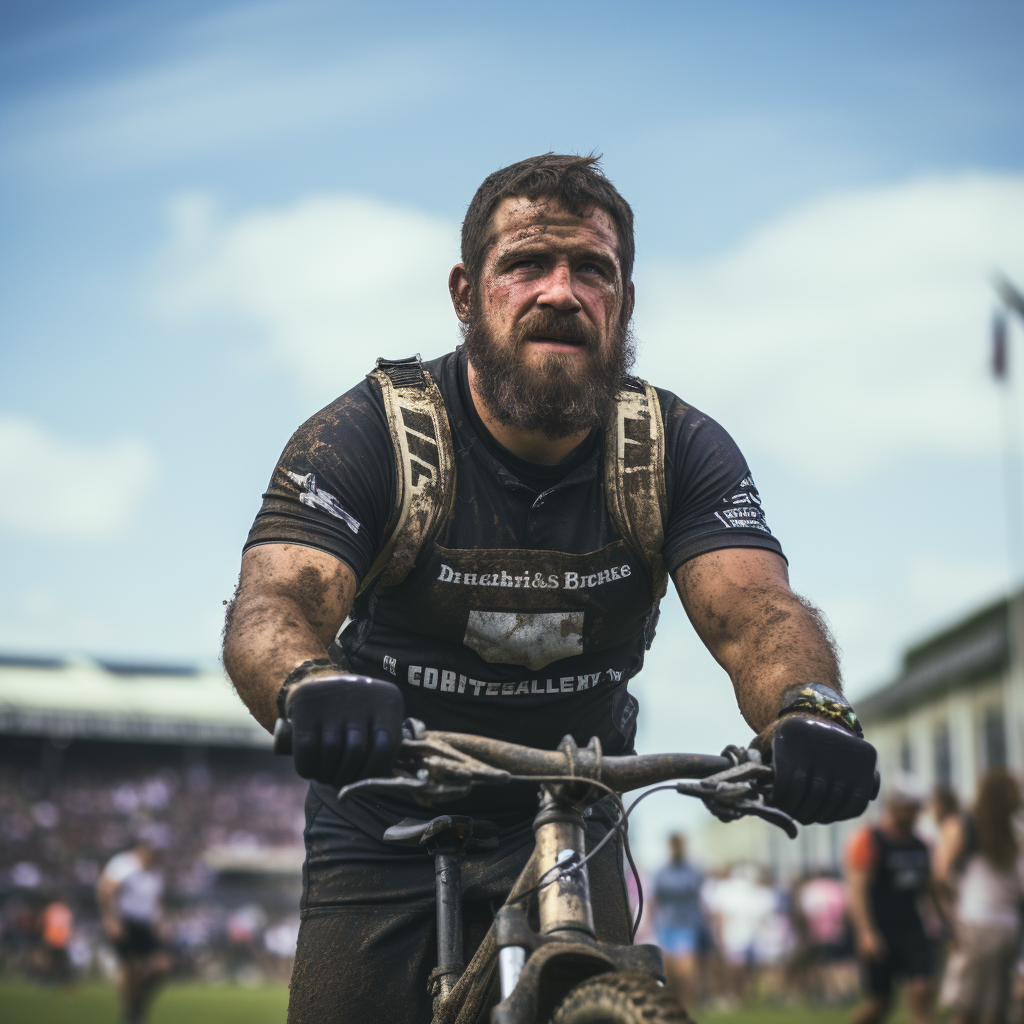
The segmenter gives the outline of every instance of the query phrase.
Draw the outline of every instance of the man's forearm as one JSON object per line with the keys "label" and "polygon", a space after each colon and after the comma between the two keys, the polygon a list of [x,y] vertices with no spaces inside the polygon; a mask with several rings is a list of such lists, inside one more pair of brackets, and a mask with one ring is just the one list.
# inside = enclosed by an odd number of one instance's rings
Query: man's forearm
{"label": "man's forearm", "polygon": [[276,700],[283,681],[290,672],[303,661],[327,657],[327,646],[307,620],[298,604],[293,600],[279,596],[264,595],[243,601],[237,599],[229,611],[225,631],[223,658],[225,667],[239,695],[254,716],[268,731],[272,731],[278,714]]}
{"label": "man's forearm", "polygon": [[867,894],[868,880],[866,873],[859,871],[851,871],[849,882],[849,911],[852,924],[858,934],[874,933],[876,929],[871,913]]}
{"label": "man's forearm", "polygon": [[742,715],[755,732],[760,732],[775,720],[783,694],[794,685],[816,681],[840,689],[840,674],[835,646],[821,613],[790,589],[784,559],[770,552],[753,549],[727,549],[696,557],[678,568],[673,578],[690,619],[709,651],[730,675]]}
{"label": "man's forearm", "polygon": [[291,671],[304,661],[326,657],[327,649],[351,608],[357,584],[350,568],[332,556],[318,550],[295,545],[269,544],[252,548],[244,554],[238,589],[228,608],[225,622],[223,654],[224,665],[240,696],[256,719],[271,732],[277,717],[276,699],[282,684]]}
{"label": "man's forearm", "polygon": [[791,592],[778,592],[765,598],[765,616],[750,623],[728,653],[728,667],[741,713],[754,730],[760,732],[776,718],[783,695],[794,686],[814,682],[823,683],[841,692],[841,679],[835,646],[824,620],[815,607]]}

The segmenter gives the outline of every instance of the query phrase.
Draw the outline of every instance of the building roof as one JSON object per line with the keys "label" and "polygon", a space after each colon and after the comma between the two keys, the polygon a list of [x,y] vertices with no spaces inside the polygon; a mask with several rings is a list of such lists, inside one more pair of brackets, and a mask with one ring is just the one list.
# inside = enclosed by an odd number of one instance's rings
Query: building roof
{"label": "building roof", "polygon": [[[908,649],[904,656],[901,672],[894,681],[857,702],[858,716],[865,721],[880,720],[899,714],[910,707],[948,692],[968,686],[998,674],[1007,668],[1010,656],[1009,599],[1001,599]],[[1013,597],[1015,601],[1024,598],[1022,591]]]}
{"label": "building roof", "polygon": [[223,672],[178,665],[145,664],[72,657],[32,657],[0,654],[0,734],[40,735],[73,739],[103,739],[236,746],[268,747],[272,740],[250,715]]}

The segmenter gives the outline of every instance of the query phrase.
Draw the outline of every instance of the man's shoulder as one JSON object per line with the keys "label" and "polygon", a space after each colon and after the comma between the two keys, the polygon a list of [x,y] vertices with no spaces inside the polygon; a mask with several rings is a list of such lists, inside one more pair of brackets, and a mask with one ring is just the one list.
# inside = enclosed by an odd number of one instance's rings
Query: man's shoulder
{"label": "man's shoulder", "polygon": [[364,377],[351,388],[320,409],[303,422],[293,434],[289,446],[292,451],[302,451],[312,454],[324,448],[333,449],[343,444],[346,449],[358,448],[360,438],[372,445],[390,436],[380,385],[372,378]]}
{"label": "man's shoulder", "polygon": [[671,390],[653,385],[658,398],[664,424],[667,433],[691,430],[706,424],[717,429],[722,429],[718,422]]}
{"label": "man's shoulder", "polygon": [[857,870],[869,870],[874,867],[878,853],[875,829],[866,825],[853,834],[847,846],[846,857],[848,867]]}
{"label": "man's shoulder", "polygon": [[109,860],[103,871],[103,875],[116,884],[122,883],[127,877],[141,869],[141,863],[134,851],[125,851],[117,854]]}

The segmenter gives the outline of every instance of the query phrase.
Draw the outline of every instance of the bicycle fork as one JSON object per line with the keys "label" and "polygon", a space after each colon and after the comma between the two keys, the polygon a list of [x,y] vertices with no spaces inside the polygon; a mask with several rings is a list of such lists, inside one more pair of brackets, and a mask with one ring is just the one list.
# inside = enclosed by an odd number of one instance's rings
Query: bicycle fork
{"label": "bicycle fork", "polygon": [[[583,858],[585,848],[584,821],[581,813],[574,807],[566,805],[546,789],[534,825],[539,878],[544,885],[537,894],[540,935],[546,937],[557,935],[568,940],[584,935],[593,941],[595,933],[587,866],[559,875],[555,881],[550,878],[559,869],[568,868]],[[506,999],[516,987],[529,951],[523,946],[505,946],[499,950],[499,975],[502,1000]]]}

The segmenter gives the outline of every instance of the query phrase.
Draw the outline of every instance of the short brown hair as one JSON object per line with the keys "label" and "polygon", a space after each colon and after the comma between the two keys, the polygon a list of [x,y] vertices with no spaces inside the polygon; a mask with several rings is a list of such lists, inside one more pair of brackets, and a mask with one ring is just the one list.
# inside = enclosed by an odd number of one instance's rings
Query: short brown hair
{"label": "short brown hair", "polygon": [[557,199],[572,215],[583,216],[589,208],[596,206],[606,211],[614,223],[618,242],[618,255],[625,285],[631,280],[635,250],[632,208],[600,169],[599,156],[562,155],[551,152],[515,163],[490,174],[479,187],[470,204],[462,224],[461,243],[462,260],[471,281],[477,282],[492,236],[488,229],[493,212],[503,199],[513,197]]}

